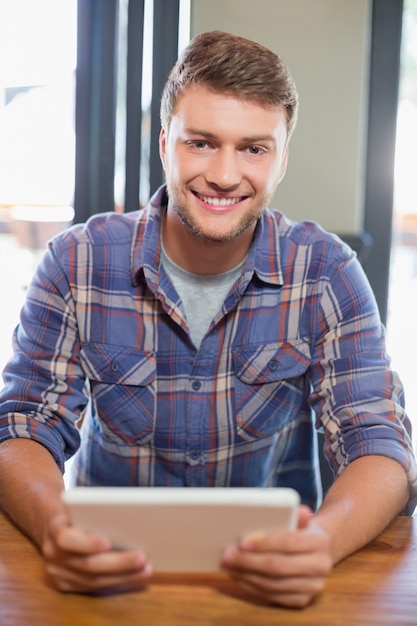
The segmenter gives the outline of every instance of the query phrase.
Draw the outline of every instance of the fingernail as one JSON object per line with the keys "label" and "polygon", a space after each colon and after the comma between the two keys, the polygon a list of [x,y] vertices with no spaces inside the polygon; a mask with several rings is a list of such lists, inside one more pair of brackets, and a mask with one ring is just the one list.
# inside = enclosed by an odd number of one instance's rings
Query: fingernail
{"label": "fingernail", "polygon": [[136,566],[139,568],[143,568],[146,564],[146,558],[144,554],[140,553],[137,553],[135,558]]}
{"label": "fingernail", "polygon": [[148,563],[143,569],[141,572],[141,575],[143,578],[147,578],[153,575],[153,570],[152,566]]}
{"label": "fingernail", "polygon": [[234,562],[236,553],[235,549],[231,547],[232,548],[227,548],[223,554],[222,561],[225,565],[231,564]]}

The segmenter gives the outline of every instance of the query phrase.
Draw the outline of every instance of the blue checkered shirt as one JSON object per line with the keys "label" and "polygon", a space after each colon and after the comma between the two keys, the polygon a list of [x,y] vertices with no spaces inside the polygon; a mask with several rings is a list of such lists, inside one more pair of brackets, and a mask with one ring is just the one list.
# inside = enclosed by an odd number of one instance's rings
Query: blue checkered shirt
{"label": "blue checkered shirt", "polygon": [[359,262],[350,248],[312,222],[291,222],[278,211],[266,210],[260,218],[244,268],[197,350],[192,343],[181,301],[160,262],[160,221],[167,200],[165,188],[160,188],[143,211],[125,214],[100,214],[56,237],[48,246],[29,289],[14,340],[14,355],[3,373],[5,384],[0,396],[0,440],[25,436],[46,445],[60,466],[77,451],[73,466],[77,485],[183,486],[284,486],[296,488],[304,502],[314,507],[318,496],[315,427],[325,433],[325,452],[336,475],[359,456],[373,454],[389,456],[404,466],[415,494],[417,482],[408,421],[403,408],[403,390],[396,374],[391,371],[376,303]]}

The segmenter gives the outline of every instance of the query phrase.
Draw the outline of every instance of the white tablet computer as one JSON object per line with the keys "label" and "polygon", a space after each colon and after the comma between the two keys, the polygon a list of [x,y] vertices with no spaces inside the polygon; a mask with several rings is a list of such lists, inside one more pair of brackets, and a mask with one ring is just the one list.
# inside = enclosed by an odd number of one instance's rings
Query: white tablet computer
{"label": "white tablet computer", "polygon": [[147,554],[155,572],[213,572],[219,570],[219,563],[223,549],[245,535],[275,529],[295,529],[299,496],[295,490],[283,488],[190,488],[76,487],[63,492],[62,496],[69,509],[73,523],[80,528],[108,536],[118,548],[140,548]]}

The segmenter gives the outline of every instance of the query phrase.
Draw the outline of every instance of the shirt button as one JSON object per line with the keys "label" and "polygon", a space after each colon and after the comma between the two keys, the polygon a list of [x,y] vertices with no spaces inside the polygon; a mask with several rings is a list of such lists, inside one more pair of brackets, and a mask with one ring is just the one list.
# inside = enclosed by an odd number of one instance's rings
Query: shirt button
{"label": "shirt button", "polygon": [[201,387],[201,382],[197,380],[195,380],[192,382],[192,386],[193,390],[198,391]]}
{"label": "shirt button", "polygon": [[272,360],[270,362],[269,360],[268,366],[271,371],[275,371],[276,370],[278,365],[276,361]]}
{"label": "shirt button", "polygon": [[115,372],[117,372],[119,369],[119,363],[115,360],[114,359],[111,363],[111,369]]}
{"label": "shirt button", "polygon": [[199,458],[199,452],[197,451],[192,451],[190,454],[191,459],[196,460]]}

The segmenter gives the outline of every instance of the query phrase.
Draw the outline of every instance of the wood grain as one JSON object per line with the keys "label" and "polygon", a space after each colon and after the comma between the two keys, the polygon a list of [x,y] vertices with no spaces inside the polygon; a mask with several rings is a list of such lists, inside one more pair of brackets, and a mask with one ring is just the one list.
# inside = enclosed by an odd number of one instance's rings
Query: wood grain
{"label": "wood grain", "polygon": [[329,578],[325,591],[313,605],[303,610],[289,610],[255,604],[245,599],[223,575],[157,575],[148,587],[139,592],[110,594],[94,597],[61,593],[50,587],[44,573],[43,561],[36,548],[0,513],[0,626],[100,626],[116,624],[150,626],[270,626],[280,624],[319,626],[346,626],[417,625],[417,518],[399,517],[378,539],[337,566]]}

